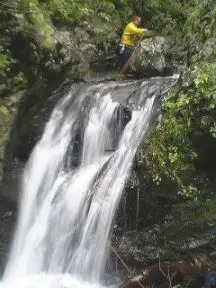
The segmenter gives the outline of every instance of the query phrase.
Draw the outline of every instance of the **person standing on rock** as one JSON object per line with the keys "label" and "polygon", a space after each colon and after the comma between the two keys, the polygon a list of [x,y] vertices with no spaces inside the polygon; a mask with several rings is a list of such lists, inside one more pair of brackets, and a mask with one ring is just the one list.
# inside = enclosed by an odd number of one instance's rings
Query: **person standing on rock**
{"label": "person standing on rock", "polygon": [[142,38],[147,30],[148,29],[140,28],[139,27],[141,24],[141,18],[137,16],[135,16],[131,22],[127,24],[127,25],[124,30],[121,41],[119,49],[119,65],[120,69],[127,61],[131,56],[132,55],[137,43],[136,44],[136,39],[137,37]]}
{"label": "person standing on rock", "polygon": [[119,81],[123,80],[125,76],[125,74],[129,67],[131,67],[133,71],[135,68],[133,64],[135,63],[136,50],[138,46],[139,42],[136,42],[136,38],[140,38],[140,42],[142,40],[143,36],[148,37],[152,37],[157,35],[154,31],[150,31],[147,29],[143,28],[139,28],[139,27],[141,23],[141,18],[137,16],[135,16],[131,22],[127,24],[126,28],[124,30],[121,41],[119,49],[118,58],[118,64],[119,68],[116,80]]}

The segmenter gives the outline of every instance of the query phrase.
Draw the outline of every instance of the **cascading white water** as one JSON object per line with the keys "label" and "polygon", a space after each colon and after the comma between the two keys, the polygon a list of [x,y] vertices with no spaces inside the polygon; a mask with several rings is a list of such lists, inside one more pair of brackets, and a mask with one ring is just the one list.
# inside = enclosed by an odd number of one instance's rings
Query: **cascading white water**
{"label": "cascading white water", "polygon": [[[113,102],[111,93],[107,87],[100,84],[73,90],[58,103],[51,116],[46,126],[42,137],[32,153],[24,171],[22,187],[20,214],[13,245],[2,283],[7,287],[55,287],[95,287],[99,284],[104,271],[109,247],[109,240],[114,218],[124,187],[129,175],[135,154],[143,138],[147,132],[150,124],[155,96],[146,97],[144,88],[138,96],[146,101],[132,112],[132,118],[122,133],[115,151],[106,151],[108,147],[112,146],[112,134],[111,123],[119,106],[118,102]],[[70,162],[76,133],[79,126],[80,118],[84,124],[83,143],[79,145],[82,152],[79,165],[75,167],[66,164]],[[84,285],[83,280],[89,283]]]}

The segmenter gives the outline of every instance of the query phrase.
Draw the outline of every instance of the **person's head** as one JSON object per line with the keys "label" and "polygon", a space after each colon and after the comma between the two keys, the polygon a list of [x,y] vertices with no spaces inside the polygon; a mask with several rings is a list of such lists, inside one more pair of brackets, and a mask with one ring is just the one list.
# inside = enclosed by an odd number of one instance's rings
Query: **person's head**
{"label": "person's head", "polygon": [[139,16],[135,16],[133,19],[133,21],[136,26],[140,26],[141,24],[141,18]]}

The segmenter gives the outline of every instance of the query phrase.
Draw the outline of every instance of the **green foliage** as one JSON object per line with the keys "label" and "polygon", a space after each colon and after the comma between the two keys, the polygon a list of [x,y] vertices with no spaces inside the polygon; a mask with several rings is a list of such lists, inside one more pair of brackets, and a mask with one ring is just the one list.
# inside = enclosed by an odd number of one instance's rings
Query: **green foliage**
{"label": "green foliage", "polygon": [[10,55],[10,51],[9,50],[5,50],[1,44],[0,46],[0,79],[3,80],[7,77],[7,75],[10,71],[11,70],[11,66],[14,62],[14,58],[13,60]]}
{"label": "green foliage", "polygon": [[174,31],[178,31],[178,35],[180,33],[181,25],[180,23],[185,21],[186,17],[185,12],[182,1],[163,0],[145,1],[136,0],[134,1],[127,1],[129,6],[134,10],[136,14],[142,16],[144,25],[151,29],[153,29],[161,33],[169,36],[174,35]]}
{"label": "green foliage", "polygon": [[205,63],[199,66],[196,66],[193,72],[196,75],[194,80],[195,88],[188,92],[195,92],[192,99],[191,96],[191,101],[194,106],[194,128],[198,129],[199,128],[201,132],[205,133],[209,132],[214,134],[215,123],[216,119],[215,111],[216,105],[216,77],[215,73],[216,71],[216,67],[215,63]]}
{"label": "green foliage", "polygon": [[22,88],[26,87],[28,83],[28,81],[24,73],[23,72],[20,72],[14,77],[13,82],[14,86],[18,86]]}
{"label": "green foliage", "polygon": [[[189,102],[186,95],[182,94],[179,98],[175,93],[169,97],[171,98],[163,105],[163,115],[162,120],[158,128],[150,139],[147,157],[147,162],[150,166],[151,172],[153,176],[153,181],[159,185],[166,178],[170,179],[170,181],[177,184],[178,188],[179,194],[191,197],[197,197],[198,193],[197,189],[191,185],[189,183],[194,170],[193,162],[196,157],[196,153],[193,150],[188,135],[191,128],[190,111]],[[188,121],[185,123],[185,118]]]}
{"label": "green foliage", "polygon": [[191,84],[185,91],[176,91],[172,93],[167,101],[163,104],[162,111],[162,119],[158,128],[156,129],[149,142],[149,146],[147,155],[143,155],[143,162],[146,161],[152,173],[153,181],[159,185],[165,178],[177,185],[179,193],[181,196],[196,198],[200,195],[199,182],[196,176],[195,163],[197,156],[192,145],[190,136],[195,133],[216,137],[216,115],[215,111],[216,103],[216,65],[205,63],[195,67],[189,71],[193,77]]}
{"label": "green foliage", "polygon": [[50,9],[52,18],[56,21],[67,24],[73,24],[85,19],[86,18],[93,14],[94,11],[88,7],[83,4],[82,5],[83,1],[75,1],[55,0],[50,0],[49,2],[48,0],[47,8],[49,8]]}
{"label": "green foliage", "polygon": [[26,29],[28,34],[30,32],[32,36],[37,38],[43,47],[50,48],[53,44],[53,29],[50,21],[49,14],[48,10],[44,9],[42,4],[41,6],[37,0],[21,0],[20,3],[20,8],[26,20]]}
{"label": "green foliage", "polygon": [[4,53],[0,53],[0,72],[1,76],[5,76],[6,72],[10,71],[10,67],[11,63],[10,57],[6,54]]}
{"label": "green foliage", "polygon": [[62,24],[79,24],[83,21],[90,21],[95,17],[95,13],[97,13],[97,18],[103,20],[107,22],[111,21],[112,16],[115,17],[116,13],[115,7],[112,1],[95,1],[91,0],[87,1],[75,0],[74,1],[68,0],[50,0],[43,6],[50,11],[52,19],[56,22]]}

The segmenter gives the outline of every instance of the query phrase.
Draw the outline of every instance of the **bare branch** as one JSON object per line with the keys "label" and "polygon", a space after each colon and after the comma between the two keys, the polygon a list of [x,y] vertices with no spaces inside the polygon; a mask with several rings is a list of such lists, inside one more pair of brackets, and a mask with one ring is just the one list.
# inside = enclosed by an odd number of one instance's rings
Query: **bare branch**
{"label": "bare branch", "polygon": [[170,267],[168,263],[168,272],[166,275],[165,270],[164,272],[161,266],[161,261],[159,256],[159,269],[163,276],[168,280],[169,284],[169,288],[173,288],[172,283],[172,281],[176,275],[177,271],[174,272],[173,275],[170,275]]}

